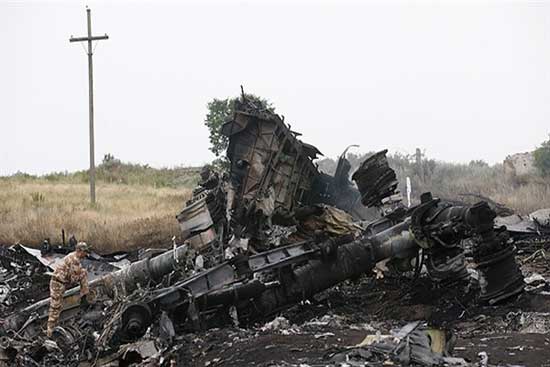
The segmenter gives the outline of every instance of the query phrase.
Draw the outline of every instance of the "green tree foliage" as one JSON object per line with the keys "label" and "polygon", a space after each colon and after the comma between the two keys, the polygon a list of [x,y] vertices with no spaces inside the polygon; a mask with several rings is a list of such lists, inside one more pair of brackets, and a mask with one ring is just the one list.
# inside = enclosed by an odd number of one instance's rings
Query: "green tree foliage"
{"label": "green tree foliage", "polygon": [[[209,130],[210,150],[218,157],[224,153],[228,145],[228,138],[221,134],[221,126],[232,117],[234,110],[235,102],[240,98],[233,98],[219,99],[215,98],[207,104],[208,111],[205,120],[205,124]],[[269,101],[260,97],[250,94],[245,94],[246,98],[254,103],[259,107],[274,112],[274,108]]]}
{"label": "green tree foliage", "polygon": [[550,135],[548,140],[543,142],[540,147],[537,148],[534,152],[534,163],[537,168],[541,174],[541,175],[546,177],[550,176]]}

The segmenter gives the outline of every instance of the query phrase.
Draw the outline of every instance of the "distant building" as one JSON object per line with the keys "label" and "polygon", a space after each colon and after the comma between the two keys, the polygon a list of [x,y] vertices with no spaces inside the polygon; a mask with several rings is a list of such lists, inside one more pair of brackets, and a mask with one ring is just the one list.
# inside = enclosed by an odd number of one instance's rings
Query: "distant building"
{"label": "distant building", "polygon": [[534,163],[534,157],[533,152],[527,152],[523,153],[518,153],[511,155],[507,156],[503,163],[504,167],[505,174],[509,177],[515,177],[517,178],[529,176],[536,174],[536,169]]}

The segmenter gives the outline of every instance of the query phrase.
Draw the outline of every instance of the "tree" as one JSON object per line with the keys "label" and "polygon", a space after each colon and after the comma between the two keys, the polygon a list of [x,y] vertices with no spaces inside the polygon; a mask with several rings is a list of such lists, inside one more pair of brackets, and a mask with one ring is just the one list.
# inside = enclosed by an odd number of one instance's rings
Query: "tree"
{"label": "tree", "polygon": [[469,163],[469,167],[480,167],[482,168],[489,167],[489,164],[483,160],[471,160]]}
{"label": "tree", "polygon": [[549,139],[543,142],[540,147],[537,148],[534,152],[534,161],[535,167],[540,171],[541,175],[546,177],[550,176],[550,134]]}
{"label": "tree", "polygon": [[108,165],[114,163],[120,163],[120,160],[114,157],[114,155],[110,153],[106,153],[108,154],[105,154],[102,161],[102,165]]}
{"label": "tree", "polygon": [[[233,116],[235,103],[239,98],[233,98],[219,99],[215,98],[207,104],[208,111],[205,120],[205,124],[209,130],[210,150],[218,157],[224,153],[228,145],[228,138],[221,134],[221,126]],[[274,108],[269,101],[260,97],[250,94],[245,94],[246,98],[250,100],[260,107],[269,110],[270,112],[274,112]]]}

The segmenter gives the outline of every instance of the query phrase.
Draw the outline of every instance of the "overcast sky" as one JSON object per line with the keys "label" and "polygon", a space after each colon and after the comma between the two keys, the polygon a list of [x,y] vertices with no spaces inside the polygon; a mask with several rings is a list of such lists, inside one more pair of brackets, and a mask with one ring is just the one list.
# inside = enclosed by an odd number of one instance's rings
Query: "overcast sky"
{"label": "overcast sky", "polygon": [[335,157],[349,144],[360,144],[359,152],[384,149],[412,154],[417,146],[435,159],[459,162],[482,159],[495,164],[511,153],[532,150],[550,134],[550,2],[412,2],[214,1],[174,2],[160,1],[58,2],[0,1],[0,175],[21,171],[35,173],[88,168],[88,111],[87,58],[80,44],[69,44],[68,37],[86,35],[86,3],[91,7],[94,35],[109,34],[110,40],[99,42],[94,55],[96,142],[96,162],[108,152],[123,160],[156,166],[199,165],[214,158],[208,150],[208,133],[203,124],[208,100],[239,95],[241,83],[247,91],[269,99],[305,141],[317,146],[326,156]]}

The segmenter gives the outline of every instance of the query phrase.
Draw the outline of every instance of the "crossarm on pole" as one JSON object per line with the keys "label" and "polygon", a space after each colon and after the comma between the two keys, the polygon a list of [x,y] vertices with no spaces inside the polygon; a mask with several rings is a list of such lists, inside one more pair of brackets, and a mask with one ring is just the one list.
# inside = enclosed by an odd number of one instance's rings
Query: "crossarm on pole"
{"label": "crossarm on pole", "polygon": [[105,35],[101,36],[83,37],[71,37],[69,41],[72,42],[92,41],[99,40],[104,40],[109,39],[108,35]]}

